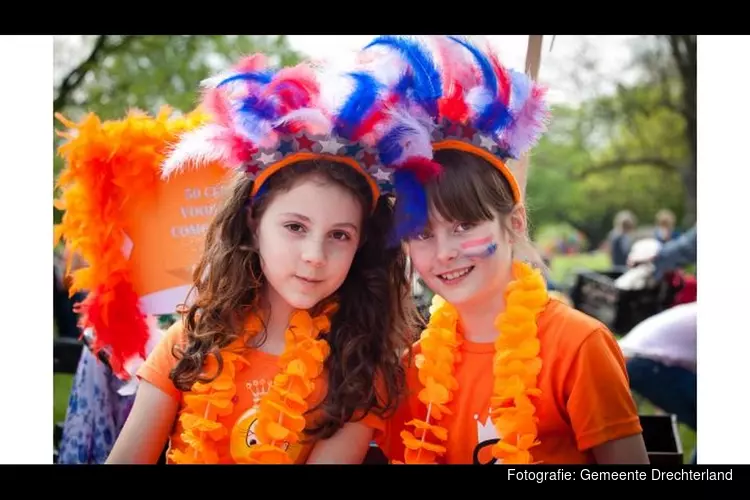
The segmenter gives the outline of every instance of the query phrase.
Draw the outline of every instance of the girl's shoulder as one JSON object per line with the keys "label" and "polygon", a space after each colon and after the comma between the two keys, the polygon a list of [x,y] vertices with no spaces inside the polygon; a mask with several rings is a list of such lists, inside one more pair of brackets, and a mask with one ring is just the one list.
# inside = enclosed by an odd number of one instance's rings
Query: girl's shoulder
{"label": "girl's shoulder", "polygon": [[[537,320],[538,330],[538,337],[542,345],[557,356],[564,355],[575,356],[587,340],[592,339],[602,340],[606,343],[616,345],[616,339],[605,324],[597,319],[590,316],[559,299],[551,297]],[[405,362],[413,361],[415,355],[421,353],[421,340],[417,339],[411,346],[411,351],[402,353]]]}
{"label": "girl's shoulder", "polygon": [[568,327],[583,328],[583,329],[594,328],[606,328],[606,326],[599,320],[577,309],[566,301],[559,298],[554,295],[550,295],[549,301],[540,315],[538,322],[540,325],[544,324],[565,322]]}
{"label": "girl's shoulder", "polygon": [[184,346],[187,342],[187,334],[183,322],[180,318],[166,329],[161,339],[161,343],[171,346],[177,345]]}
{"label": "girl's shoulder", "polygon": [[538,336],[542,346],[546,346],[550,352],[554,352],[556,356],[563,356],[567,354],[574,357],[585,343],[602,343],[615,346],[617,341],[615,337],[606,325],[599,320],[555,298],[550,298],[549,302],[538,318]]}

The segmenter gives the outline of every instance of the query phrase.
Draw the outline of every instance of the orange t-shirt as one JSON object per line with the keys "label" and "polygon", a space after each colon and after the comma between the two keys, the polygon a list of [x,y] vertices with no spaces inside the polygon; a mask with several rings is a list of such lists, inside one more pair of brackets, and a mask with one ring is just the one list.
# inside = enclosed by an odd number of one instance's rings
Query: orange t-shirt
{"label": "orange t-shirt", "polygon": [[[262,396],[267,392],[274,377],[281,370],[278,361],[279,357],[256,349],[249,349],[244,358],[248,363],[236,363],[235,394],[232,400],[233,406],[231,413],[225,416],[219,416],[217,420],[229,431],[229,439],[222,440],[218,452],[220,463],[235,463],[235,456],[240,456],[245,448],[256,442],[254,431],[257,410]],[[183,397],[184,393],[174,386],[169,376],[170,372],[177,362],[172,350],[178,341],[182,347],[185,341],[184,331],[181,322],[177,322],[169,328],[137,373],[139,378],[150,383],[180,402],[179,413],[186,408]],[[305,463],[315,443],[306,442],[292,445],[285,444],[288,453],[296,464]],[[181,437],[183,429],[178,416],[170,437],[169,450],[177,449],[188,452],[187,447]],[[325,397],[327,378],[325,373],[315,381],[315,388],[308,401],[311,408]],[[360,421],[380,432],[384,431],[384,423],[371,413]],[[309,425],[317,413],[312,412],[306,416]],[[167,463],[174,463],[168,458]]]}
{"label": "orange t-shirt", "polygon": [[[533,460],[548,464],[593,463],[591,448],[611,440],[642,432],[636,406],[630,392],[624,360],[615,338],[602,323],[554,299],[550,300],[538,321],[538,336],[541,344],[540,355],[543,365],[537,381],[542,394],[536,401],[540,445],[531,449]],[[452,393],[454,400],[447,405],[453,414],[443,416],[439,424],[448,430],[447,452],[439,460],[443,463],[453,464],[492,463],[491,445],[499,439],[496,430],[488,414],[493,387],[492,362],[494,354],[494,343],[471,343],[464,339],[455,375],[460,388]],[[378,444],[389,458],[403,461],[404,451],[400,433],[412,418],[425,419],[426,406],[418,400],[417,394],[421,388],[416,368],[411,364],[408,369],[409,396],[386,426],[385,434],[378,437]],[[418,342],[412,353],[420,352]]]}

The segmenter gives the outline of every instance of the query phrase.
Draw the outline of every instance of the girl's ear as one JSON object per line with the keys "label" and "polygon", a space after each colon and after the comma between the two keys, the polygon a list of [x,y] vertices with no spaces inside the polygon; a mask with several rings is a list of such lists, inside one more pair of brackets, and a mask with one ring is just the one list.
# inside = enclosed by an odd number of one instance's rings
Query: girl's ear
{"label": "girl's ear", "polygon": [[258,236],[258,225],[257,221],[253,216],[253,212],[251,204],[249,202],[245,205],[246,217],[246,223],[249,229],[253,236],[253,241],[257,246]]}
{"label": "girl's ear", "polygon": [[511,229],[512,229],[514,238],[523,238],[527,230],[527,220],[525,207],[521,204],[517,204],[511,212],[509,217]]}

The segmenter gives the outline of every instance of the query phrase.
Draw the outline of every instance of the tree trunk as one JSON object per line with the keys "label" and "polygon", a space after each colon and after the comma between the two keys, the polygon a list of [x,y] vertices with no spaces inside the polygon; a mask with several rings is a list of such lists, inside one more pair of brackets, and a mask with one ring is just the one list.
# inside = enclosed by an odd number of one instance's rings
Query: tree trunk
{"label": "tree trunk", "polygon": [[688,120],[688,130],[690,146],[690,154],[689,163],[683,174],[683,182],[685,189],[685,214],[683,224],[687,227],[693,226],[697,219],[697,128],[696,119]]}
{"label": "tree trunk", "polygon": [[682,176],[685,189],[685,216],[682,224],[689,226],[695,223],[697,216],[697,85],[697,37],[693,35],[669,35],[668,39],[673,59],[683,84],[681,110],[686,122],[686,131],[689,148],[689,155],[688,162]]}

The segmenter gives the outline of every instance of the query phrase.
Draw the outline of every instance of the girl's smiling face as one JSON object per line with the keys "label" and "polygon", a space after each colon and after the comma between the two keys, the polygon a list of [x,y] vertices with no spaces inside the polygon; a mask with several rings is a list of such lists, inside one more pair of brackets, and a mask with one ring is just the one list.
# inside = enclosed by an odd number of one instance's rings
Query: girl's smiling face
{"label": "girl's smiling face", "polygon": [[269,292],[278,296],[294,309],[308,309],[335,292],[345,280],[359,245],[362,228],[363,212],[362,205],[353,193],[335,183],[325,181],[317,176],[306,176],[290,189],[275,195],[260,219],[256,233],[263,274],[269,286]]}
{"label": "girl's smiling face", "polygon": [[454,305],[458,306],[482,299],[490,294],[501,294],[511,278],[512,248],[512,235],[506,230],[498,219],[475,222],[462,222],[447,220],[433,211],[430,215],[429,223],[423,232],[408,242],[410,256],[415,269],[424,280],[428,287]]}

